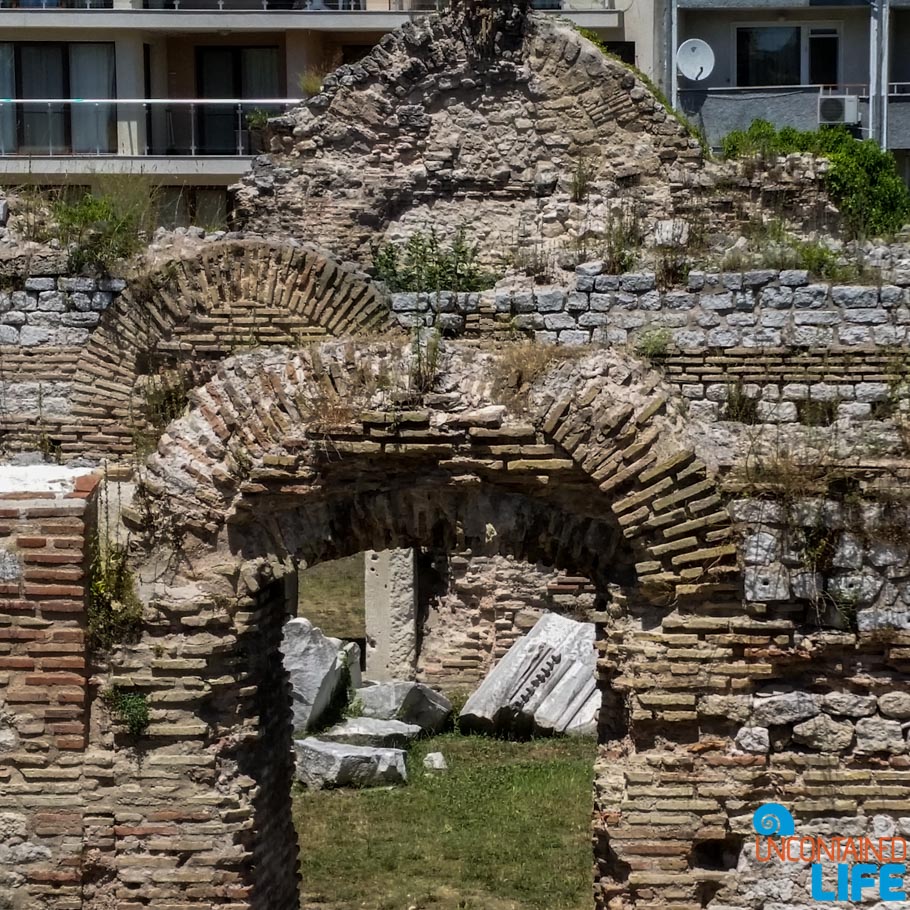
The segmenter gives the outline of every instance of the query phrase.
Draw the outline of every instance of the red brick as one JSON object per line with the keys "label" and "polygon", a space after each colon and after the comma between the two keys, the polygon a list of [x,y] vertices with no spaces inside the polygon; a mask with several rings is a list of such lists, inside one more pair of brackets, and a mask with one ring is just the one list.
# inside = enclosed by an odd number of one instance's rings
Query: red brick
{"label": "red brick", "polygon": [[41,659],[41,669],[45,671],[50,670],[62,669],[85,670],[85,661],[83,657],[75,656],[73,657],[46,657]]}
{"label": "red brick", "polygon": [[67,735],[81,735],[85,732],[83,724],[77,721],[68,721],[64,722],[50,724],[49,730],[52,734],[64,736]]}
{"label": "red brick", "polygon": [[84,560],[83,554],[79,551],[43,551],[32,551],[26,552],[23,556],[23,560],[27,565],[32,564],[37,564],[80,565]]}
{"label": "red brick", "polygon": [[54,742],[58,749],[62,750],[77,751],[85,750],[85,740],[83,736],[55,736]]}
{"label": "red brick", "polygon": [[[35,581],[60,582],[76,582],[82,579],[84,574],[82,568],[59,568],[37,567],[26,567],[24,574],[26,582]],[[28,585],[25,590],[28,591]]]}
{"label": "red brick", "polygon": [[99,475],[95,474],[86,474],[76,478],[74,486],[75,491],[86,493],[92,492],[98,485],[101,479]]}
{"label": "red brick", "polygon": [[25,657],[0,657],[0,669],[28,669],[32,670],[36,669],[36,662],[35,658]]}
{"label": "red brick", "polygon": [[115,834],[120,837],[133,836],[168,835],[177,835],[180,829],[172,825],[142,825],[136,826],[122,825],[118,825],[114,827]]}
{"label": "red brick", "polygon": [[26,685],[35,686],[80,686],[85,684],[85,677],[76,673],[36,673],[25,677]]}
{"label": "red brick", "polygon": [[84,590],[81,586],[67,585],[50,585],[26,584],[24,590],[25,595],[37,597],[45,596],[52,597],[80,597],[84,594]]}
{"label": "red brick", "polygon": [[19,535],[16,539],[17,546],[21,548],[44,548],[47,544],[47,540],[45,537],[29,536]]}

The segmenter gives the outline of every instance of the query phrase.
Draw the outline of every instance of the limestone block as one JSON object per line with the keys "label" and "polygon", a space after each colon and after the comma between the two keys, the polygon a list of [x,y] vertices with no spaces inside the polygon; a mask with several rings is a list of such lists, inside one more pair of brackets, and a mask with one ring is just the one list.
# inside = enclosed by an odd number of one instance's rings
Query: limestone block
{"label": "limestone block", "polygon": [[424,768],[434,771],[448,771],[448,765],[442,752],[433,752],[424,756],[423,763]]}
{"label": "limestone block", "polygon": [[831,288],[831,298],[836,305],[851,308],[874,307],[878,302],[878,287],[849,286],[837,286]]}
{"label": "limestone block", "polygon": [[698,702],[698,714],[710,717],[720,717],[739,722],[745,722],[750,716],[752,709],[752,697],[748,695],[707,695],[701,697]]}
{"label": "limestone block", "polygon": [[781,564],[776,562],[763,566],[747,566],[744,571],[744,585],[746,600],[762,602],[786,600],[790,598],[789,570]]}
{"label": "limestone block", "polygon": [[863,558],[863,542],[855,534],[845,532],[840,535],[838,543],[832,558],[832,565],[838,568],[857,569],[861,567]]}
{"label": "limestone block", "polygon": [[735,746],[742,751],[759,754],[763,754],[769,752],[770,748],[770,741],[769,732],[767,728],[759,726],[742,727],[734,739]]}
{"label": "limestone block", "polygon": [[411,549],[367,551],[365,559],[364,591],[367,645],[367,667],[370,677],[377,680],[405,678],[413,674],[416,657],[416,618],[417,600],[414,555]]}
{"label": "limestone block", "polygon": [[791,591],[793,598],[815,601],[819,600],[823,591],[824,580],[821,573],[805,570],[794,570],[790,572]]}
{"label": "limestone block", "polygon": [[791,307],[793,303],[794,291],[788,287],[766,287],[761,291],[759,299],[762,306],[768,307],[774,309],[787,309]]}
{"label": "limestone block", "polygon": [[595,683],[596,653],[594,649],[594,625],[589,623],[580,623],[551,612],[543,616],[528,635],[516,642],[468,700],[460,716],[463,727],[490,732],[499,731],[586,734],[596,729],[596,715],[601,699]]}
{"label": "limestone block", "polygon": [[883,584],[883,579],[873,571],[867,568],[861,571],[836,575],[829,578],[828,590],[837,601],[853,604],[868,604],[874,599],[881,589]]}
{"label": "limestone block", "polygon": [[907,744],[904,738],[900,723],[896,720],[890,720],[877,717],[866,717],[857,721],[856,728],[857,743],[855,751],[864,753],[887,752],[893,754],[901,754],[907,751]]}
{"label": "limestone block", "polygon": [[821,695],[798,691],[769,696],[756,696],[753,705],[752,723],[763,726],[781,725],[793,723],[813,717],[821,712],[822,700]]}
{"label": "limestone block", "polygon": [[838,752],[849,748],[853,739],[854,729],[852,723],[835,721],[828,714],[820,714],[794,726],[793,731],[793,740],[823,752]]}
{"label": "limestone block", "polygon": [[743,542],[743,557],[747,565],[766,565],[775,561],[779,558],[781,550],[780,541],[778,535],[764,530],[747,535]]}
{"label": "limestone block", "polygon": [[363,787],[405,783],[407,779],[405,752],[400,749],[371,747],[321,741],[317,737],[295,740],[296,766],[296,779],[311,789],[319,789],[348,786]]}
{"label": "limestone block", "polygon": [[293,722],[295,729],[306,730],[316,725],[336,698],[340,697],[348,684],[349,677],[344,659],[340,658],[340,642],[327,637],[304,617],[290,620],[284,627],[280,648],[284,669],[288,673],[291,685]]}
{"label": "limestone block", "polygon": [[642,293],[654,290],[656,287],[656,279],[654,273],[644,272],[642,273],[628,273],[621,276],[620,283],[622,290],[633,293]]}
{"label": "limestone block", "polygon": [[842,692],[829,692],[824,695],[823,702],[823,710],[829,714],[853,717],[860,717],[869,716],[875,713],[877,704],[875,696],[865,696]]}
{"label": "limestone block", "polygon": [[619,277],[614,275],[599,275],[594,280],[594,290],[601,293],[608,291],[618,291],[620,286]]}
{"label": "limestone block", "polygon": [[367,717],[351,718],[324,731],[320,732],[319,739],[326,741],[344,743],[356,745],[406,749],[410,743],[420,736],[423,731],[419,725],[404,723],[398,720],[384,720]]}
{"label": "limestone block", "polygon": [[566,301],[566,292],[560,288],[540,288],[535,290],[534,295],[535,303],[537,311],[544,313],[555,313],[560,312],[564,309]]}
{"label": "limestone block", "polygon": [[396,719],[405,723],[415,725],[428,732],[439,732],[445,724],[452,710],[451,701],[425,684],[408,681],[390,681],[364,687],[356,691],[355,698],[361,707],[364,717],[386,720]]}
{"label": "limestone block", "polygon": [[886,717],[901,720],[906,720],[910,719],[910,693],[895,691],[878,696],[878,706],[880,713]]}
{"label": "limestone block", "polygon": [[781,285],[792,287],[800,287],[805,286],[808,282],[808,271],[804,270],[781,270],[779,277],[779,281]]}

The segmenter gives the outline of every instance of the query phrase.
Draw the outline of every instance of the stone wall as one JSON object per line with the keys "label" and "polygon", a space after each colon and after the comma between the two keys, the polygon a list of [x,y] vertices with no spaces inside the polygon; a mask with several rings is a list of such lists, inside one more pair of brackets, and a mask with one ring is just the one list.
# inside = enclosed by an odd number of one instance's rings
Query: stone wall
{"label": "stone wall", "polygon": [[905,344],[910,323],[910,261],[890,271],[891,283],[871,285],[843,285],[812,280],[806,270],[763,270],[715,273],[691,271],[685,284],[660,288],[654,272],[605,275],[601,261],[578,266],[574,291],[559,286],[503,288],[483,293],[437,294],[400,293],[392,295],[392,309],[399,326],[433,325],[448,335],[500,332],[524,333],[543,343],[633,345],[665,331],[664,347],[673,346],[686,350],[794,347],[892,347]]}
{"label": "stone wall", "polygon": [[[371,547],[430,546],[487,559],[506,555],[591,580],[582,597],[595,596],[599,680],[605,696],[595,794],[598,907],[722,906],[753,910],[786,886],[798,907],[805,883],[748,865],[752,810],[770,798],[791,807],[800,830],[887,830],[902,825],[910,750],[904,729],[910,662],[904,593],[909,579],[904,514],[883,497],[889,480],[898,494],[907,477],[904,463],[844,462],[814,503],[800,475],[798,495],[708,469],[717,426],[691,417],[671,384],[643,364],[609,349],[553,361],[530,384],[523,409],[512,409],[495,385],[495,355],[468,344],[444,350],[434,387],[403,410],[397,397],[409,384],[409,345],[337,343],[301,351],[255,349],[230,359],[192,397],[191,412],[171,426],[123,518],[150,550],[136,549],[133,563],[146,607],[142,636],[93,666],[93,691],[114,684],[146,695],[151,723],[141,738],[131,738],[98,698],[89,700],[88,738],[73,755],[20,749],[6,766],[21,788],[3,791],[3,810],[20,817],[5,844],[48,846],[33,870],[13,872],[5,887],[13,906],[44,908],[171,905],[291,910],[296,881],[287,798],[289,719],[282,707],[276,633],[297,597],[283,586],[298,557],[314,563]],[[71,632],[67,613],[36,625],[33,617],[43,593],[32,589],[25,598],[4,598],[14,657],[30,655],[34,636]],[[303,410],[329,383],[352,407],[343,422],[309,428]],[[76,789],[83,799],[29,829],[39,799],[29,778],[38,768],[42,801]],[[378,388],[368,380],[382,370],[393,386]],[[15,697],[3,716],[20,714]]]}
{"label": "stone wall", "polygon": [[470,221],[483,233],[493,224],[499,241],[515,242],[526,225],[536,225],[544,213],[537,202],[556,193],[570,193],[576,168],[586,166],[592,191],[611,199],[625,192],[649,211],[672,211],[674,193],[683,205],[692,187],[700,184],[703,167],[701,147],[628,68],[603,54],[568,25],[542,15],[531,15],[519,26],[517,46],[493,66],[479,68],[469,34],[444,17],[425,16],[384,37],[368,56],[325,77],[322,92],[285,116],[270,121],[272,156],[256,159],[251,174],[243,179],[236,199],[239,225],[322,243],[344,255],[367,263],[378,234],[401,224],[406,232],[418,224],[449,234],[465,219],[464,203],[470,204]]}
{"label": "stone wall", "polygon": [[[387,304],[365,276],[311,248],[259,239],[212,242],[169,260],[148,265],[126,280],[67,276],[60,260],[25,260],[19,265],[32,271],[8,276],[0,300],[0,449],[37,449],[56,457],[126,457],[136,454],[137,440],[147,437],[153,442],[181,407],[187,390],[206,378],[223,356],[261,344],[300,344],[329,335],[381,330],[387,327]],[[161,410],[163,391],[171,395],[171,404]]]}

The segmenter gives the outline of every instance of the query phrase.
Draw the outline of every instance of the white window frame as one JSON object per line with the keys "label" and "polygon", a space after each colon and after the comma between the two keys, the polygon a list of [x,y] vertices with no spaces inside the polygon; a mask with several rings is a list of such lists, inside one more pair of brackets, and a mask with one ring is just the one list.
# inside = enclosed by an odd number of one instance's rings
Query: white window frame
{"label": "white window frame", "polygon": [[731,85],[743,88],[760,88],[760,86],[739,86],[737,79],[738,67],[738,47],[737,30],[748,28],[800,28],[800,85],[806,87],[813,85],[809,80],[809,40],[812,30],[817,29],[832,30],[836,33],[838,40],[837,79],[838,87],[844,84],[843,74],[844,52],[843,21],[815,20],[764,20],[762,21],[747,21],[731,23],[732,70],[731,77]]}

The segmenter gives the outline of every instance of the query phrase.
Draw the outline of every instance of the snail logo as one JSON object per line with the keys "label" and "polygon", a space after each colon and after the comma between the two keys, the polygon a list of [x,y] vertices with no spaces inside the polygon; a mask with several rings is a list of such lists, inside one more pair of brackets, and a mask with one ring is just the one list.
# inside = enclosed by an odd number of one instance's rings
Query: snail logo
{"label": "snail logo", "polygon": [[823,902],[844,901],[860,902],[868,898],[864,891],[875,891],[880,901],[906,901],[904,879],[907,874],[908,842],[902,837],[826,836],[807,834],[796,836],[794,819],[790,811],[778,803],[765,803],[753,813],[753,828],[755,832],[755,858],[760,863],[778,862],[801,864],[810,868],[810,894],[814,900]]}
{"label": "snail logo", "polygon": [[783,806],[777,803],[766,803],[759,807],[753,815],[753,827],[756,833],[761,836],[780,838],[793,836],[795,832],[795,824],[791,813]]}

